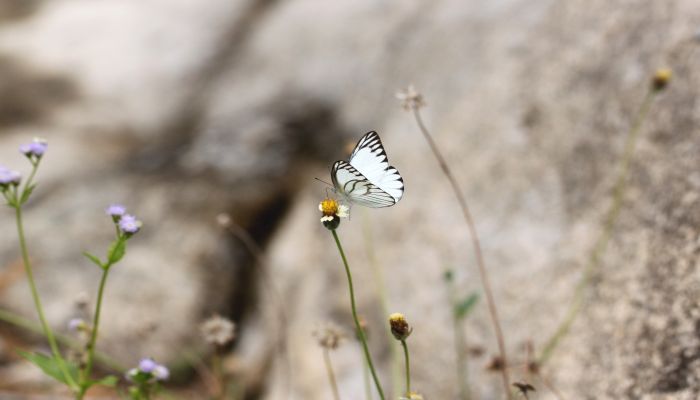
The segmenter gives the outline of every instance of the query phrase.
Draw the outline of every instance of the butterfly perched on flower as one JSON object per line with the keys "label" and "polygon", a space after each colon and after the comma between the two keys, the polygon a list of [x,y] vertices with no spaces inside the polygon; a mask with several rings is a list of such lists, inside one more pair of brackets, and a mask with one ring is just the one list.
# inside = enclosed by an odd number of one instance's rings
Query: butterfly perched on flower
{"label": "butterfly perched on flower", "polygon": [[336,191],[348,202],[374,208],[386,207],[394,205],[402,198],[404,191],[403,179],[396,168],[389,165],[388,158],[377,133],[372,131],[364,135],[357,143],[348,161],[339,160],[334,163],[331,172],[331,178]]}

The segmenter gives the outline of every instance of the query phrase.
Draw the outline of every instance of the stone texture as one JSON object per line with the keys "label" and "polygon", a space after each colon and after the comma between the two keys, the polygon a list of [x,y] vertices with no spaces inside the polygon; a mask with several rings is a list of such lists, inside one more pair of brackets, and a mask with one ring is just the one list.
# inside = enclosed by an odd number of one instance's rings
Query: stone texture
{"label": "stone texture", "polygon": [[[656,98],[642,132],[629,177],[622,213],[579,318],[541,375],[567,399],[690,399],[698,397],[698,222],[695,210],[700,194],[697,128],[700,49],[695,36],[700,10],[693,2],[597,1],[393,2],[198,2],[61,1],[34,3],[33,7],[0,13],[13,22],[0,28],[0,65],[14,78],[0,81],[19,102],[0,99],[0,160],[17,167],[15,145],[38,132],[52,140],[42,187],[28,212],[41,288],[48,294],[50,319],[59,327],[71,314],[71,294],[93,290],[97,275],[78,255],[79,249],[100,249],[109,239],[109,226],[100,213],[105,204],[120,199],[144,217],[147,227],[111,279],[102,347],[130,360],[145,352],[174,361],[182,355],[173,350],[198,343],[193,326],[212,310],[228,312],[240,322],[240,339],[227,365],[249,386],[250,397],[324,399],[330,397],[320,350],[310,332],[329,319],[352,331],[344,273],[331,238],[318,222],[317,204],[326,189],[312,178],[328,179],[328,168],[368,129],[380,132],[390,158],[406,180],[406,197],[389,210],[355,209],[339,230],[354,271],[360,308],[372,331],[372,348],[387,389],[391,375],[389,344],[382,333],[386,320],[377,291],[377,265],[381,266],[390,310],[405,313],[416,329],[410,339],[415,388],[431,399],[455,398],[457,392],[451,318],[442,272],[454,268],[459,289],[464,295],[481,288],[457,204],[411,117],[400,109],[393,92],[413,82],[428,100],[423,115],[465,191],[480,234],[513,364],[522,364],[530,340],[538,350],[565,313],[607,208],[627,132],[656,68],[668,65],[675,73],[670,88]],[[484,368],[496,347],[483,300],[467,323],[468,342],[488,352],[470,361],[472,391],[484,399],[502,398],[499,377]],[[332,355],[343,397],[363,398],[361,359],[356,342],[349,341]],[[266,251],[258,264],[235,236],[223,234],[214,223],[214,215],[226,210]],[[3,289],[2,305],[31,316],[23,280]],[[10,228],[1,230],[0,267],[10,270],[17,260]],[[558,398],[537,378],[530,378],[514,365],[513,380],[531,380],[542,399]],[[61,269],[61,285],[56,285],[49,269]],[[286,352],[275,340],[286,332]],[[156,329],[134,343],[145,327]],[[376,264],[367,250],[371,242]]]}

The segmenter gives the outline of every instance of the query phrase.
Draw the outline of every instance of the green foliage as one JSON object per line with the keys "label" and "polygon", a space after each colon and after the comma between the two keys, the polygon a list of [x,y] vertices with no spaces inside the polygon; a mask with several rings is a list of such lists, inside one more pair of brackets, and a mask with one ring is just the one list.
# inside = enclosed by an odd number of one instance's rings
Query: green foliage
{"label": "green foliage", "polygon": [[96,265],[101,268],[104,268],[102,263],[100,259],[96,256],[88,252],[83,252],[82,254],[92,262]]}
{"label": "green foliage", "polygon": [[[18,354],[40,368],[47,375],[64,384],[69,385],[69,383],[59,367],[59,362],[56,358],[38,353],[33,353],[21,351],[18,351]],[[78,369],[76,365],[67,361],[63,361],[68,368],[68,372],[76,381],[78,378]]]}
{"label": "green foliage", "polygon": [[107,265],[111,265],[116,263],[122,259],[125,254],[126,250],[126,239],[124,236],[120,236],[111,244],[108,250],[107,257]]}
{"label": "green foliage", "polygon": [[454,307],[454,311],[455,315],[458,319],[462,319],[469,315],[469,313],[473,310],[474,306],[478,303],[479,297],[478,293],[472,293],[460,302],[456,303]]}
{"label": "green foliage", "polygon": [[26,187],[22,194],[20,199],[19,204],[22,205],[27,202],[32,193],[36,187],[36,183],[33,183]]}

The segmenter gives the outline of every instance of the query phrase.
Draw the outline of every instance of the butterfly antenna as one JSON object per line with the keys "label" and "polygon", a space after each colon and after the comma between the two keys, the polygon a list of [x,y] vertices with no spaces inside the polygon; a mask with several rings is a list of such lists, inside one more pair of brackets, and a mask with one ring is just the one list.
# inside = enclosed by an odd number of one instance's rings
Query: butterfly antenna
{"label": "butterfly antenna", "polygon": [[325,184],[330,187],[333,187],[333,185],[325,181],[318,178],[313,178],[316,180]]}

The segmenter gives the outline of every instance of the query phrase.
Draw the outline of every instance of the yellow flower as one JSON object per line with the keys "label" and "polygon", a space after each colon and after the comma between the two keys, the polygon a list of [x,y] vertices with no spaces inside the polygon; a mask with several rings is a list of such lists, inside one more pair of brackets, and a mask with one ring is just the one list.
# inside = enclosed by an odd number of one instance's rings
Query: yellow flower
{"label": "yellow flower", "polygon": [[325,227],[332,230],[337,228],[340,223],[340,218],[345,218],[349,217],[349,207],[339,203],[336,199],[327,198],[319,203],[319,210],[323,214],[320,220]]}
{"label": "yellow flower", "polygon": [[663,90],[667,86],[670,81],[672,77],[672,71],[667,68],[659,68],[655,73],[652,79],[652,86],[654,90],[658,91]]}

